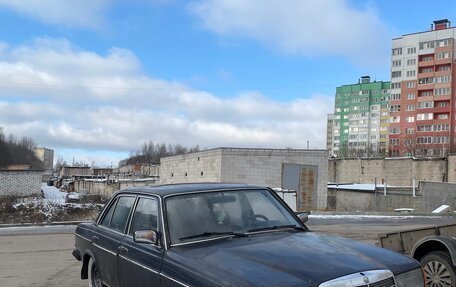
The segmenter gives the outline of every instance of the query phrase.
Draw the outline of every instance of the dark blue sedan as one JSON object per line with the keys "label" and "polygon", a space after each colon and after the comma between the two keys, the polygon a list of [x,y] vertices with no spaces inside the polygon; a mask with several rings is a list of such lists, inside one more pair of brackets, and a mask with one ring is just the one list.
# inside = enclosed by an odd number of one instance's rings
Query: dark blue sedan
{"label": "dark blue sedan", "polygon": [[75,234],[76,247],[72,254],[82,262],[81,279],[89,279],[89,286],[101,287],[184,286],[296,286],[337,287],[350,286],[373,287],[424,287],[423,276],[419,263],[414,260],[394,252],[352,240],[310,232],[303,223],[306,219],[305,215],[298,216],[270,189],[256,186],[235,184],[183,184],[125,189],[116,193],[93,223],[78,224]]}

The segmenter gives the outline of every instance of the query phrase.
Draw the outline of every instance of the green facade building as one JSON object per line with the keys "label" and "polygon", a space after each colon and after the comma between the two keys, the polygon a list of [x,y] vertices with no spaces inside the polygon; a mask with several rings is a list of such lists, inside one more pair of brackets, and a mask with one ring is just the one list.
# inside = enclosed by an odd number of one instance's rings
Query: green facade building
{"label": "green facade building", "polygon": [[369,76],[363,76],[356,84],[344,85],[336,88],[333,130],[332,132],[333,136],[331,154],[336,157],[359,157],[382,156],[387,153],[388,147],[389,105],[389,100],[390,82],[377,81],[371,82]]}

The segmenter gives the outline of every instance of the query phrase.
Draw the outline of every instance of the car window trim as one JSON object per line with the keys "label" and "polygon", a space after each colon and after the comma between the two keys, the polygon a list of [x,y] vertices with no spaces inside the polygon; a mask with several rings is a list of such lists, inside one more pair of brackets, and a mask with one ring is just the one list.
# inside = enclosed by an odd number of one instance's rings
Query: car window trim
{"label": "car window trim", "polygon": [[[125,230],[128,225],[128,224],[131,219],[131,215],[134,207],[137,201],[137,195],[129,194],[119,194],[116,198],[116,205],[112,214],[109,224],[109,226],[107,227],[100,225],[100,226],[115,232],[119,233],[123,235],[125,234]],[[129,213],[127,217],[126,225],[122,231],[115,230],[110,227],[112,219],[114,215],[117,208],[117,205],[121,197],[129,197],[134,198],[134,202],[130,209]]]}
{"label": "car window trim", "polygon": [[[158,230],[156,230],[164,234],[165,233],[160,230],[163,219],[162,213],[161,202],[160,197],[156,195],[145,195],[139,194],[141,195],[137,195],[137,197],[136,201],[134,205],[134,209],[132,211],[127,230],[126,231],[125,236],[129,238],[133,238],[133,236],[129,234],[130,232],[132,222],[134,218],[134,211],[135,213],[140,199],[142,198],[147,199],[152,199],[152,198],[157,201],[157,205],[158,209],[157,220],[160,222],[157,222],[157,226]],[[151,245],[159,248],[163,247],[161,245],[151,244]],[[165,239],[162,240],[165,242]]]}
{"label": "car window trim", "polygon": [[[103,209],[103,213],[101,215],[98,220],[98,222],[95,222],[97,226],[105,227],[102,224],[102,223],[104,219],[107,215],[107,214],[111,208],[114,208],[115,211],[116,206],[113,205],[117,205],[118,197],[115,197],[114,199],[110,201],[108,206],[107,207]],[[112,215],[111,213],[111,218],[109,219],[108,226],[110,225],[113,213]],[[114,214],[114,211],[113,212]]]}

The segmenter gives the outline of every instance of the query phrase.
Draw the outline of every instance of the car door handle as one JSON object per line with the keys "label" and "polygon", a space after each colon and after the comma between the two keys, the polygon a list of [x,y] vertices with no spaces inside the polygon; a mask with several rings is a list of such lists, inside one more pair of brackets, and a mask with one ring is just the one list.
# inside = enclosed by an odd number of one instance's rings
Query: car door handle
{"label": "car door handle", "polygon": [[128,249],[127,248],[123,246],[120,246],[119,245],[118,250],[120,254],[124,254],[128,253]]}
{"label": "car door handle", "polygon": [[92,236],[92,242],[100,240],[98,239],[100,238],[96,236]]}

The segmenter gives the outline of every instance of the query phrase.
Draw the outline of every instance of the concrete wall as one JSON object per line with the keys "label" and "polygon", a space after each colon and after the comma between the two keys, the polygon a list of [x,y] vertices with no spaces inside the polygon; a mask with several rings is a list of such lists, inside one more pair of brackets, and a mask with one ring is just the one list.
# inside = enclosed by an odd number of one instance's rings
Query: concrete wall
{"label": "concrete wall", "polygon": [[82,190],[86,190],[90,194],[96,195],[100,195],[104,197],[110,197],[114,193],[119,190],[131,187],[138,187],[156,185],[155,181],[124,181],[115,183],[111,183],[91,181],[84,181],[75,181],[74,187],[74,191],[78,192]]}
{"label": "concrete wall", "polygon": [[416,189],[416,197],[413,197],[413,192],[411,187],[395,188],[389,188],[387,191],[387,196],[385,196],[382,189],[378,188],[375,194],[373,190],[371,191],[349,190],[333,188],[328,189],[328,204],[329,210],[354,212],[358,211],[367,212],[394,212],[395,209],[402,208],[410,208],[415,209],[415,212],[425,212],[423,202],[424,196]]}
{"label": "concrete wall", "polygon": [[325,150],[302,150],[258,149],[236,148],[219,148],[211,150],[194,153],[185,155],[162,158],[160,166],[160,184],[166,184],[171,183],[204,182],[244,183],[272,187],[281,187],[282,183],[282,165],[286,163],[318,166],[317,199],[315,204],[315,208],[322,209],[326,208],[326,191],[328,164],[327,158],[329,153]]}
{"label": "concrete wall", "polygon": [[430,212],[434,210],[442,205],[449,205],[452,210],[456,210],[456,183],[427,182],[420,182],[420,192],[423,194],[424,198],[423,200],[424,210]]}
{"label": "concrete wall", "polygon": [[456,210],[456,183],[428,182],[421,181],[417,187],[415,197],[413,197],[413,192],[412,187],[390,187],[387,191],[387,196],[383,195],[383,188],[378,188],[376,194],[372,191],[349,190],[338,188],[328,188],[328,209],[338,211],[348,211],[352,212],[356,211],[375,212],[391,212],[398,208],[413,208],[417,212],[431,212],[442,205],[449,205],[452,210]]}
{"label": "concrete wall", "polygon": [[448,182],[456,183],[456,154],[451,154],[449,155],[448,156],[448,172],[447,176]]}
{"label": "concrete wall", "polygon": [[[413,177],[418,181],[441,181],[447,179],[447,160],[442,158],[428,159],[396,158],[389,158],[385,159],[330,159],[328,166],[329,182],[374,183],[375,177],[378,183],[382,183],[386,177],[388,185],[403,186],[411,186]],[[456,162],[453,167],[456,169]]]}
{"label": "concrete wall", "polygon": [[317,166],[317,189],[316,202],[313,208],[322,209],[326,208],[327,182],[327,177],[328,163],[327,159],[328,153],[326,150],[280,150],[258,149],[222,149],[222,182],[245,183],[273,187],[282,187],[282,170],[283,164],[296,164],[313,166]]}
{"label": "concrete wall", "polygon": [[35,194],[41,194],[41,189],[42,177],[43,171],[33,171],[29,170],[23,171],[8,171],[0,170],[0,196],[29,196]]}
{"label": "concrete wall", "polygon": [[199,182],[221,182],[221,166],[222,156],[221,149],[214,149],[216,150],[211,150],[194,153],[183,155],[161,158],[159,173],[160,177],[160,184],[182,183]]}

